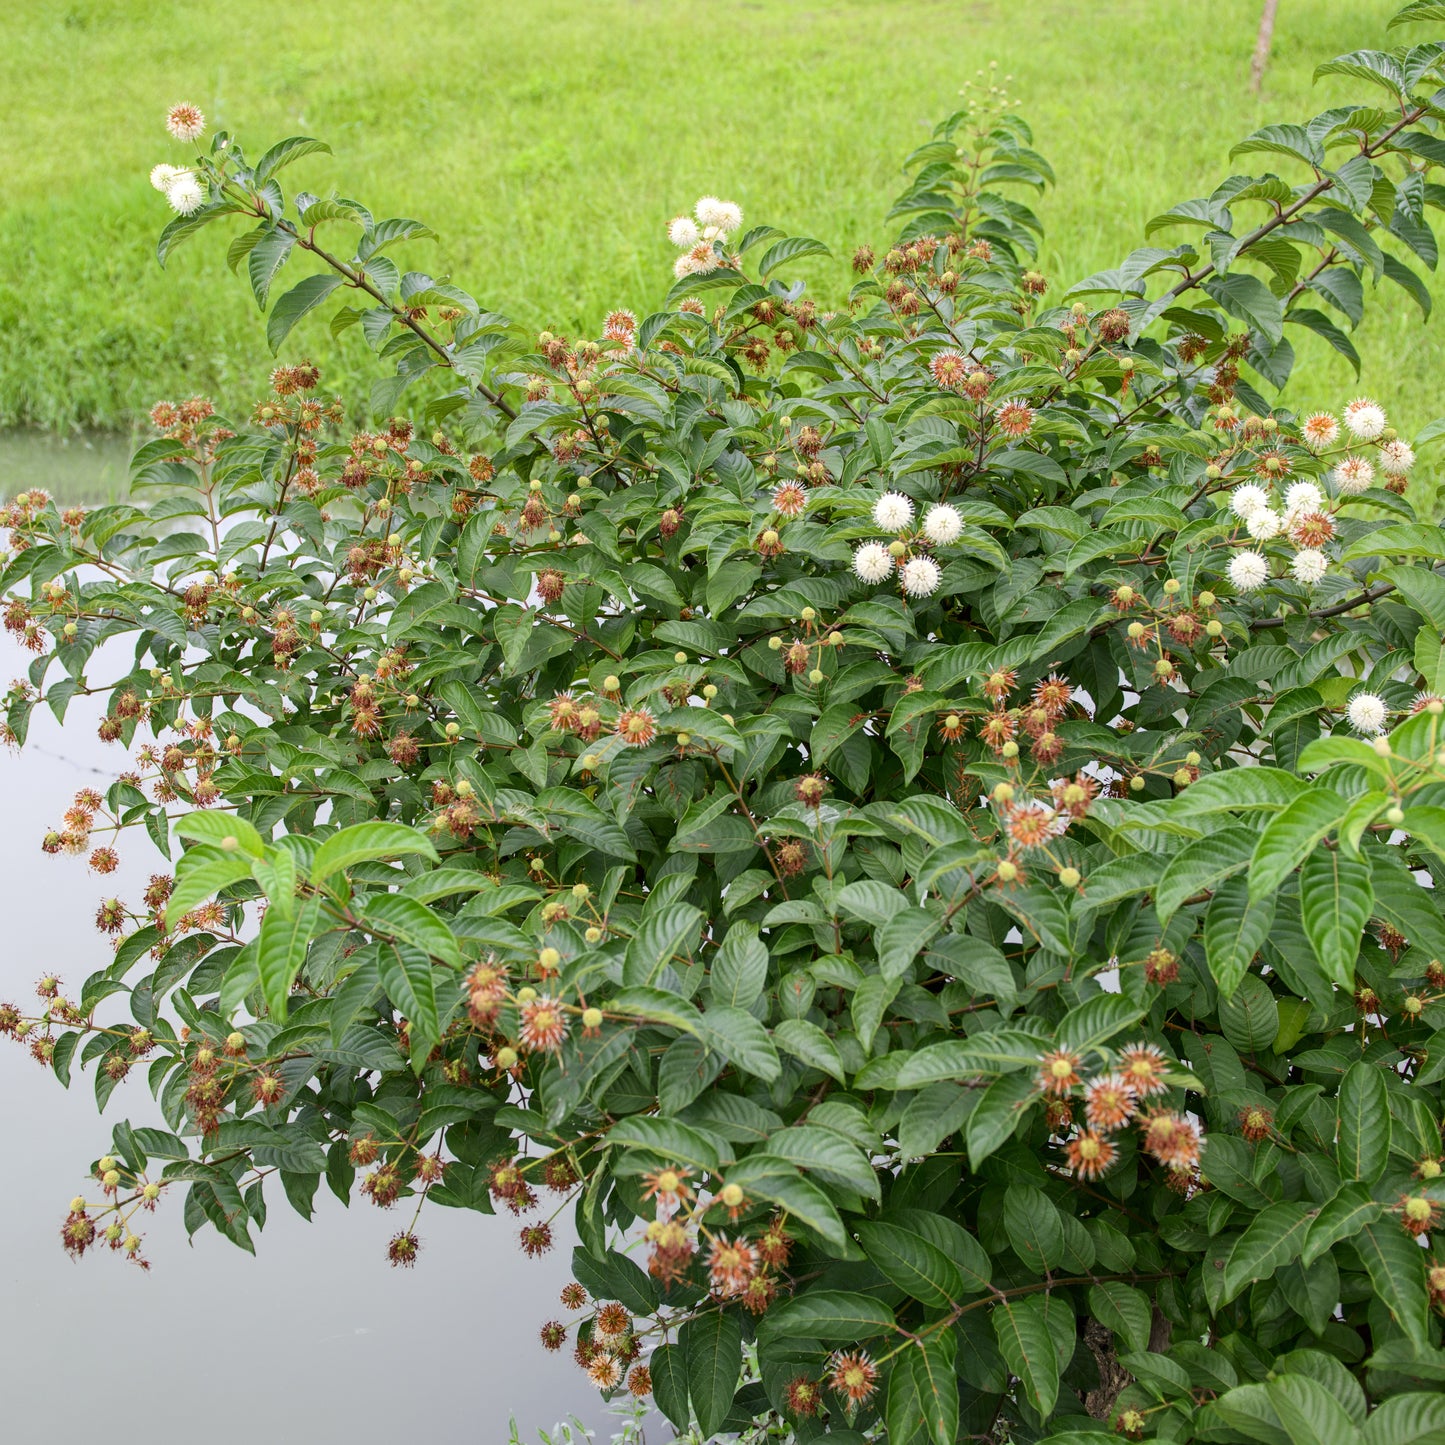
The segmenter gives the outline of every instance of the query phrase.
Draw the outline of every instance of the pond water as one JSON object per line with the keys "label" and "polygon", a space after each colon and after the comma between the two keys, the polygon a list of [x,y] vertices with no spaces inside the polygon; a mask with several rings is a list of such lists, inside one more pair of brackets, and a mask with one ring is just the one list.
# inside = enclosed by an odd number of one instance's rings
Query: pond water
{"label": "pond water", "polygon": [[[8,1438],[68,1441],[102,1436],[164,1445],[194,1438],[249,1445],[259,1429],[276,1442],[379,1441],[417,1436],[499,1445],[515,1412],[525,1440],[573,1412],[607,1435],[607,1409],[565,1352],[548,1356],[536,1339],[541,1323],[562,1314],[556,1295],[567,1279],[570,1238],[542,1260],[527,1260],[516,1247],[517,1221],[431,1207],[421,1215],[422,1254],[413,1270],[391,1269],[384,1258],[387,1241],[410,1217],[359,1201],[347,1210],[322,1187],[315,1220],[308,1225],[276,1194],[254,1259],[206,1230],[188,1246],[178,1201],[163,1204],[146,1231],[147,1274],[105,1252],[72,1263],[62,1251],[58,1232],[71,1196],[98,1193],[86,1167],[106,1149],[114,1122],[161,1123],[140,1071],[118,1089],[98,1117],[89,1074],[76,1073],[68,1093],[13,1043],[0,1039],[0,1238],[7,1244],[0,1270],[0,1389]],[[32,1004],[34,980],[53,971],[73,990],[109,953],[92,920],[102,897],[137,898],[149,873],[167,866],[138,834],[123,840],[121,870],[102,880],[79,858],[43,856],[38,841],[81,787],[104,788],[124,766],[124,753],[95,737],[99,708],[76,700],[63,728],[42,708],[22,754],[0,752],[0,918],[0,998]],[[0,496],[37,484],[66,501],[98,501],[123,485],[128,443],[68,444],[0,437]],[[26,656],[7,639],[0,646],[0,679],[21,675]]]}

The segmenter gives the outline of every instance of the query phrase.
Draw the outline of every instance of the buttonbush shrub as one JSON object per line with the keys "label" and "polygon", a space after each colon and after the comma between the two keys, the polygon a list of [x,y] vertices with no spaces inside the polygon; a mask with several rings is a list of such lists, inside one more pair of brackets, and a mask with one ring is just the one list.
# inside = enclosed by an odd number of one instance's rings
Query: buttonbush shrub
{"label": "buttonbush shrub", "polygon": [[[1367,285],[1399,285],[1429,307],[1417,267],[1437,260],[1429,214],[1445,205],[1445,44],[1427,41],[1323,65],[1359,83],[1359,104],[1255,132],[1233,152],[1247,169],[1148,223],[1145,248],[1070,288],[1036,269],[1040,223],[1024,201],[1054,179],[1009,101],[970,101],[909,158],[889,244],[857,253],[852,292],[820,304],[798,279],[822,243],[752,224],[715,196],[670,224],[676,282],[655,315],[610,314],[597,337],[525,336],[453,281],[415,269],[428,228],[335,195],[282,192],[282,172],[326,148],[296,137],[256,155],[225,133],[152,177],[175,211],[158,250],[223,232],[280,349],[300,322],[360,327],[385,366],[369,428],[349,432],[304,360],[280,365],[250,417],[221,419],[202,398],[157,405],[127,503],[82,512],[26,491],[6,506],[5,624],[36,656],[7,698],[9,740],[22,746],[35,708],[106,697],[101,735],[129,754],[108,791],[80,793],[43,846],[113,871],[117,835],[140,828],[175,869],[97,913],[115,956],[70,994],[52,977],[0,1022],[64,1083],[88,1068],[101,1107],[128,1074],[144,1073],[166,1127],[121,1125],[62,1226],[65,1248],[142,1257],[140,1223],[163,1200],[247,1250],[277,1198],[309,1217],[319,1188],[399,1212],[391,1262],[416,1262],[423,1206],[515,1214],[529,1255],[547,1250],[564,1207],[580,1241],[561,1303],[529,1302],[546,1348],[569,1348],[600,1389],[649,1396],[678,1429],[914,1442],[1157,1439],[1383,1445],[1445,1433],[1441,1121],[1445,1012],[1445,577],[1434,490],[1411,468],[1445,425],[1402,438],[1369,396],[1303,416],[1272,402],[1307,331],[1350,358]],[[171,133],[199,142],[205,118],[177,105]],[[1412,4],[1398,22],[1445,24],[1445,5]]]}

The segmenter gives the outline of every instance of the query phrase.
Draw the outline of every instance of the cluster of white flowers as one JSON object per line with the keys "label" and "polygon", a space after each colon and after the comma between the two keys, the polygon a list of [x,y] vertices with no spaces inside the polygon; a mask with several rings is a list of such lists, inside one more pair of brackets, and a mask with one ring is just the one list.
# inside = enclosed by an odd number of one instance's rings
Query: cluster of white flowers
{"label": "cluster of white flowers", "polygon": [[[201,184],[190,169],[162,163],[152,168],[149,178],[153,187],[164,195],[175,211],[188,217],[200,208],[205,198]],[[172,106],[167,113],[165,125],[171,136],[182,142],[190,142],[199,138],[205,129],[205,119],[199,108],[187,101]]]}
{"label": "cluster of white flowers", "polygon": [[[1328,471],[1326,479],[1333,494],[1341,500],[1359,496],[1375,484],[1378,470],[1397,491],[1416,462],[1414,450],[1405,442],[1387,434],[1387,417],[1381,405],[1363,396],[1344,406],[1341,419],[1324,410],[1306,417],[1300,425],[1300,441],[1317,456],[1344,439],[1344,452]],[[1323,545],[1334,536],[1334,519],[1329,498],[1315,481],[1297,481],[1287,487],[1281,503],[1276,503],[1267,475],[1264,484],[1251,481],[1233,487],[1228,504],[1252,542],[1259,544],[1283,537],[1297,549],[1289,564],[1290,575],[1299,582],[1311,586],[1324,578],[1331,562]],[[1230,581],[1242,592],[1257,589],[1270,579],[1269,562],[1261,552],[1251,549],[1237,554],[1229,566]],[[1374,448],[1374,460],[1351,447]]]}
{"label": "cluster of white flowers", "polygon": [[668,226],[669,240],[683,251],[674,264],[674,275],[680,279],[687,276],[705,274],[717,269],[723,263],[716,248],[741,227],[743,218],[741,208],[734,203],[709,196],[698,199],[692,216],[682,215],[673,219]]}
{"label": "cluster of white flowers", "polygon": [[184,216],[192,215],[204,203],[204,191],[194,174],[188,169],[161,163],[154,167],[150,174],[150,181],[154,188],[163,194],[174,210]]}
{"label": "cluster of white flowers", "polygon": [[[895,542],[892,547],[907,560],[896,560],[894,550],[881,542],[864,542],[855,549],[852,565],[857,577],[874,585],[887,579],[897,567],[901,588],[912,597],[931,596],[941,584],[942,570],[934,559],[925,555],[907,556],[903,542]],[[886,492],[875,501],[871,514],[873,522],[882,529],[895,534],[907,533],[915,520],[914,502],[900,492]],[[938,503],[929,507],[922,520],[921,531],[928,542],[936,546],[948,545],[958,540],[963,530],[963,517],[956,508],[946,503]]]}

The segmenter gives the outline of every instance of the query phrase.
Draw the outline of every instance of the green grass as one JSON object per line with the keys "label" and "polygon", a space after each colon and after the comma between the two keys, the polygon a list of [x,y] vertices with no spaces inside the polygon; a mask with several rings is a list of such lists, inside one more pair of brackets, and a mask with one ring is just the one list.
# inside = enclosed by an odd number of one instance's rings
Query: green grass
{"label": "green grass", "polygon": [[[1038,206],[1049,229],[1040,264],[1060,283],[1113,263],[1141,240],[1145,219],[1229,174],[1228,146],[1263,122],[1302,119],[1360,90],[1339,77],[1311,86],[1313,65],[1348,49],[1383,43],[1393,0],[1284,0],[1263,95],[1250,96],[1245,78],[1260,1],[1000,0],[710,0],[411,0],[397,7],[347,1],[156,4],[156,0],[34,0],[12,15],[0,64],[0,158],[6,194],[0,236],[0,424],[119,427],[158,396],[201,391],[236,406],[253,396],[270,362],[247,288],[225,271],[222,226],[187,244],[162,273],[152,251],[166,209],[145,178],[154,161],[181,158],[159,123],[168,102],[189,97],[254,147],[299,131],[328,139],[337,154],[306,159],[286,174],[292,187],[340,190],[385,213],[419,216],[440,231],[440,245],[413,244],[409,264],[454,275],[485,302],[531,325],[594,329],[612,304],[652,310],[671,282],[664,222],[705,190],[738,199],[749,218],[824,239],[844,259],[858,242],[887,240],[881,217],[898,189],[900,159],[955,104],[961,82],[996,59],[1061,180]],[[1409,428],[1435,416],[1444,338],[1394,289],[1374,295],[1358,338],[1368,383]],[[348,397],[362,396],[373,362],[354,340],[339,348],[316,317],[295,332],[288,354],[311,353]],[[1355,385],[1345,363],[1308,337],[1290,400],[1340,404]],[[836,295],[846,275],[843,262],[806,262],[811,282]]]}

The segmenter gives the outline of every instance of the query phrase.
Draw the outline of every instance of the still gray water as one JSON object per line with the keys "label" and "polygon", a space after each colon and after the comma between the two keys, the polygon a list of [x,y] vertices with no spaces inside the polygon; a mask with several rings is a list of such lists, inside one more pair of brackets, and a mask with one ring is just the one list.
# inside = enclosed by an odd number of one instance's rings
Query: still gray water
{"label": "still gray water", "polygon": [[[541,1260],[527,1260],[516,1247],[517,1221],[432,1207],[421,1218],[422,1253],[412,1271],[387,1266],[386,1241],[411,1217],[358,1200],[347,1210],[322,1187],[313,1223],[304,1223],[277,1192],[254,1259],[207,1230],[187,1243],[179,1199],[165,1200],[146,1231],[148,1274],[101,1250],[73,1263],[62,1251],[58,1232],[71,1197],[100,1193],[86,1167],[106,1150],[114,1122],[161,1123],[140,1070],[114,1092],[102,1117],[96,1113],[91,1076],[77,1071],[68,1093],[15,1044],[0,1039],[0,1155],[7,1161],[0,1203],[4,1298],[0,1310],[0,1397],[4,1402],[4,1438],[71,1443],[100,1437],[165,1445],[199,1437],[230,1445],[253,1441],[259,1424],[274,1442],[387,1441],[425,1434],[442,1441],[498,1445],[514,1412],[526,1438],[572,1412],[607,1434],[606,1408],[566,1353],[547,1355],[536,1338],[542,1321],[563,1315],[556,1296],[566,1279],[569,1241]],[[99,708],[80,699],[61,728],[46,709],[37,710],[23,753],[0,752],[4,826],[0,831],[0,997],[32,1005],[34,980],[55,971],[71,992],[108,957],[109,945],[93,924],[96,905],[107,896],[136,900],[149,874],[167,867],[140,834],[125,835],[120,870],[103,879],[88,871],[84,858],[43,855],[39,843],[80,787],[103,789],[125,765],[125,752],[96,738]],[[95,502],[123,492],[126,442],[57,443],[0,435],[0,497],[37,485],[65,500]],[[27,656],[6,639],[0,646],[0,679],[21,675]]]}

